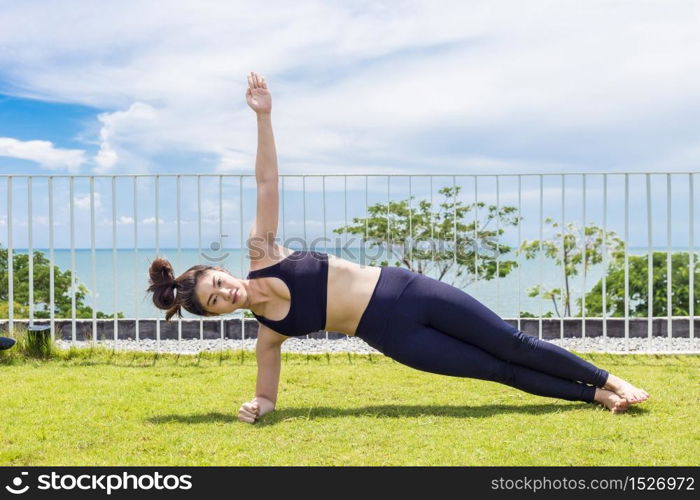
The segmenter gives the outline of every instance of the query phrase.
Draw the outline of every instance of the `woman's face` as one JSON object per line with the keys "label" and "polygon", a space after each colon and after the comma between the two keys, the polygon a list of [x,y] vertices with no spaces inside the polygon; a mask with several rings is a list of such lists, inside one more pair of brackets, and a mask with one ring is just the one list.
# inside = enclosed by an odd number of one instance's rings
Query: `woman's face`
{"label": "woman's face", "polygon": [[212,269],[208,271],[200,278],[196,288],[196,294],[200,302],[206,311],[218,315],[230,313],[240,308],[245,307],[248,299],[246,291],[243,285],[242,281],[225,272]]}

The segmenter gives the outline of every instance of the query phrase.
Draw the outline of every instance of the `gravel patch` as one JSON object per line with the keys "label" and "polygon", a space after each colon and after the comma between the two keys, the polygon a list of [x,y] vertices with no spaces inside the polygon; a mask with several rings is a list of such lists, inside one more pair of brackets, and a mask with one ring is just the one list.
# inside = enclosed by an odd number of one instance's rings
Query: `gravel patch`
{"label": "gravel patch", "polygon": [[[583,352],[634,353],[661,354],[700,354],[700,339],[655,337],[650,340],[646,338],[613,338],[594,337],[585,339],[577,338],[555,339],[547,340],[568,350]],[[160,345],[154,340],[117,340],[116,349],[122,351],[138,351],[189,354],[196,354],[201,351],[211,351],[243,349],[254,351],[256,339],[206,339],[201,341],[197,339],[184,339],[179,342],[175,340],[161,340]],[[349,336],[341,339],[321,339],[291,338],[282,344],[282,352],[318,354],[341,352],[381,354],[358,337]],[[66,349],[73,345],[79,348],[91,347],[89,342],[77,341],[73,344],[68,340],[56,340],[59,348]],[[105,341],[98,343],[109,348],[114,347],[114,341]]]}
{"label": "gravel patch", "polygon": [[553,339],[548,341],[567,349],[580,352],[634,353],[661,354],[700,354],[700,338],[669,338],[665,337],[639,338],[614,338],[595,337],[583,339],[579,338]]}

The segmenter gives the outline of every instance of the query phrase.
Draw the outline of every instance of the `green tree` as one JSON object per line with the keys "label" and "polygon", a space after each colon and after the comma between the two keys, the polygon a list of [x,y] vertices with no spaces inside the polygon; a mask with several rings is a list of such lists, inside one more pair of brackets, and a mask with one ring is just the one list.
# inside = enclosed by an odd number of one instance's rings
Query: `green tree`
{"label": "green tree", "polygon": [[[538,314],[534,314],[527,311],[521,311],[519,315],[522,318],[538,318],[540,317]],[[541,316],[543,318],[550,318],[554,317],[554,313],[552,311],[548,311],[548,312],[542,314]]]}
{"label": "green tree", "polygon": [[[595,225],[584,226],[583,232],[573,223],[568,223],[563,232],[557,232],[551,240],[524,240],[515,254],[522,254],[528,259],[538,258],[541,246],[542,255],[546,258],[554,259],[557,266],[563,267],[565,290],[558,288],[549,288],[539,285],[528,288],[528,296],[552,300],[557,316],[561,315],[557,302],[557,297],[562,301],[564,317],[572,317],[569,278],[578,275],[581,265],[585,276],[589,266],[603,262],[604,252],[608,253],[608,263],[613,265],[624,259],[625,243],[612,231],[606,231]],[[544,222],[551,225],[554,229],[559,228],[559,224],[551,218],[547,217]],[[521,312],[521,317],[532,317],[531,313]],[[553,317],[551,311],[542,317]]]}
{"label": "green tree", "polygon": [[[451,284],[462,287],[478,279],[482,281],[507,276],[518,263],[514,261],[497,259],[511,251],[511,247],[497,242],[496,238],[503,234],[508,225],[516,226],[522,218],[515,215],[516,207],[498,207],[480,202],[467,205],[456,199],[461,186],[453,186],[439,189],[442,199],[435,208],[430,201],[421,200],[414,204],[414,195],[405,200],[374,204],[367,208],[367,217],[355,217],[351,224],[332,230],[339,235],[345,233],[362,236],[364,241],[369,242],[370,249],[379,250],[390,257],[378,263],[383,266],[391,264],[399,267],[403,266],[415,272],[434,275],[441,280],[451,276]],[[486,212],[483,223],[472,214],[476,208],[479,214]],[[498,228],[487,228],[494,221],[498,221]],[[372,259],[371,264],[376,265],[377,261]]]}
{"label": "green tree", "polygon": [[[628,256],[630,317],[648,317],[648,254],[643,256]],[[672,316],[689,316],[689,289],[690,252],[676,252],[671,255],[672,306],[671,310]],[[668,315],[667,287],[667,252],[652,252],[652,313],[655,317]],[[606,315],[614,317],[625,317],[624,285],[625,281],[624,259],[614,262],[606,276]],[[602,316],[602,279],[585,295],[587,316]],[[696,315],[700,309],[700,257],[694,253],[694,310]],[[576,299],[578,306],[582,309],[582,299]]]}
{"label": "green tree", "polygon": [[[27,305],[15,301],[13,309],[13,316],[18,318],[29,317],[29,309]],[[0,319],[9,318],[9,302],[5,301],[0,301]]]}
{"label": "green tree", "polygon": [[[50,262],[42,252],[33,251],[34,302],[35,306],[34,313],[34,318],[50,318]],[[13,279],[14,317],[29,317],[29,254],[13,254]],[[71,297],[70,293],[71,279],[71,270],[62,271],[54,265],[54,317],[64,318],[71,317]],[[8,285],[7,250],[0,247],[0,317],[7,317],[9,296]],[[76,279],[76,318],[92,318],[92,308],[84,303],[91,291]],[[96,318],[112,318],[112,315],[97,311]],[[123,318],[121,311],[116,317]]]}

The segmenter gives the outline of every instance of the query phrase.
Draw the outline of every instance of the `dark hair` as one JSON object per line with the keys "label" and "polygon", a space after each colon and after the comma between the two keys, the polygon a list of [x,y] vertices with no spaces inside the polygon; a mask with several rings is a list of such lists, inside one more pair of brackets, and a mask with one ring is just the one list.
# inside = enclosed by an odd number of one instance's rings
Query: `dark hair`
{"label": "dark hair", "polygon": [[196,285],[200,277],[210,270],[216,270],[229,273],[226,269],[218,266],[200,265],[193,266],[176,278],[172,266],[168,260],[158,256],[151,264],[149,270],[149,286],[146,292],[153,292],[153,303],[157,308],[166,310],[165,320],[169,322],[171,317],[176,314],[181,318],[181,307],[194,315],[205,316],[216,316],[216,314],[206,311],[200,302],[195,292]]}

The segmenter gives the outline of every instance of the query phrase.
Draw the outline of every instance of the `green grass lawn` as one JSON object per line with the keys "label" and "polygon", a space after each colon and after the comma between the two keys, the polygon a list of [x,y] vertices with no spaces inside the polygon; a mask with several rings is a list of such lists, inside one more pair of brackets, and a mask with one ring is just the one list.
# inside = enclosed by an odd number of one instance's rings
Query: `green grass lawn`
{"label": "green grass lawn", "polygon": [[326,355],[285,354],[277,410],[253,425],[237,421],[237,408],[254,395],[256,369],[254,353],[241,351],[187,356],[71,350],[61,352],[48,362],[13,356],[0,357],[0,465],[542,465],[699,465],[700,356],[618,355],[581,355],[586,359],[648,390],[652,398],[621,415],[613,415],[601,406],[540,397],[492,382],[443,376],[413,370],[382,356],[338,354]]}

